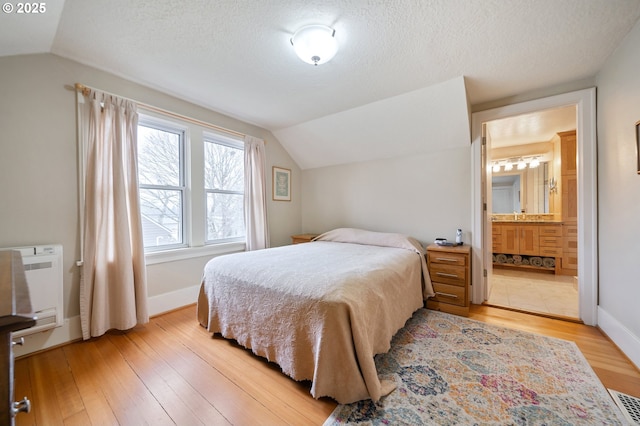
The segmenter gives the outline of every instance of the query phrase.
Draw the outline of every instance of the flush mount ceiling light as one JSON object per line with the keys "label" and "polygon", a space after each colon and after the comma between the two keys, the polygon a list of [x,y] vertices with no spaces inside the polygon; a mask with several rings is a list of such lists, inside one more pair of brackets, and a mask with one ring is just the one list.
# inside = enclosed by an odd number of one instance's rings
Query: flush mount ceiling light
{"label": "flush mount ceiling light", "polygon": [[335,36],[335,30],[323,25],[310,25],[302,28],[297,31],[290,40],[298,57],[305,62],[314,65],[322,64],[327,62],[333,58],[337,51],[338,45]]}

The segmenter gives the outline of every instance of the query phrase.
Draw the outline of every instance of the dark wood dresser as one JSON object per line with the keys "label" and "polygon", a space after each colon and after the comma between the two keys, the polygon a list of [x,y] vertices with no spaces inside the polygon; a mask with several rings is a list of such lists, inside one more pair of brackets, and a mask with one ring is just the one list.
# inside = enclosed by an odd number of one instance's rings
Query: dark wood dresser
{"label": "dark wood dresser", "polygon": [[30,297],[20,252],[11,250],[2,250],[0,254],[0,425],[13,425],[15,415],[21,412],[28,412],[30,408],[30,402],[26,397],[18,402],[14,402],[14,364],[12,332],[31,327],[35,324],[35,319],[31,311]]}

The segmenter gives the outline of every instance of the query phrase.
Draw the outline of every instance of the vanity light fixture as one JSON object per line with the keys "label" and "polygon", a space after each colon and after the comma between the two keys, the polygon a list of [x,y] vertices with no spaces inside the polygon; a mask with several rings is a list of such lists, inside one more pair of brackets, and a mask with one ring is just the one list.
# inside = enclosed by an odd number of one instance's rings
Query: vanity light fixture
{"label": "vanity light fixture", "polygon": [[335,38],[335,30],[329,27],[322,25],[308,25],[296,31],[290,40],[295,52],[299,58],[305,62],[316,66],[327,62],[335,56],[338,48],[338,44]]}
{"label": "vanity light fixture", "polygon": [[500,172],[501,165],[505,164],[503,171],[512,171],[515,165],[518,170],[523,170],[527,168],[535,168],[541,165],[540,156],[543,161],[551,161],[544,155],[534,155],[532,156],[516,157],[492,159],[491,164],[492,165],[486,166],[495,173]]}
{"label": "vanity light fixture", "polygon": [[539,166],[540,164],[540,163],[537,157],[533,157],[529,164],[529,168],[535,168]]}
{"label": "vanity light fixture", "polygon": [[518,162],[517,167],[518,170],[522,170],[526,168],[527,166],[526,162],[525,162],[521,157]]}

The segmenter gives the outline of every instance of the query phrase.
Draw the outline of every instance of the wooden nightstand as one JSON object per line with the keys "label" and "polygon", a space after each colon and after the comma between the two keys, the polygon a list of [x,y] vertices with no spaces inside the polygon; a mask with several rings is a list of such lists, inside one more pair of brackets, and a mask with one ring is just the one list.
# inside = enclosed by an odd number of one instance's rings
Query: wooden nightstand
{"label": "wooden nightstand", "polygon": [[427,300],[427,308],[464,316],[469,316],[469,301],[471,280],[470,275],[471,264],[470,249],[469,245],[457,246],[440,246],[433,244],[427,247],[427,264],[436,296]]}
{"label": "wooden nightstand", "polygon": [[295,235],[291,236],[292,242],[292,244],[306,243],[310,242],[313,238],[317,237],[320,234],[297,234],[299,235]]}

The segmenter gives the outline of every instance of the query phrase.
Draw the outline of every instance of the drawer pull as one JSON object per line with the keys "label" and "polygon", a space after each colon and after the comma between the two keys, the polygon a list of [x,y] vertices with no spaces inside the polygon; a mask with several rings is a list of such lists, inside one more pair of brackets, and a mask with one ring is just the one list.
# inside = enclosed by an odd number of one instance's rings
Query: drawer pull
{"label": "drawer pull", "polygon": [[454,262],[456,262],[460,259],[452,258],[447,258],[437,257],[436,260],[441,261]]}
{"label": "drawer pull", "polygon": [[453,298],[457,299],[458,297],[457,295],[448,293],[439,292],[435,292],[436,296],[439,296]]}
{"label": "drawer pull", "polygon": [[25,397],[21,401],[13,402],[11,409],[11,415],[14,417],[18,414],[22,412],[27,413],[31,412],[31,404],[30,400]]}
{"label": "drawer pull", "polygon": [[446,273],[440,272],[436,272],[436,275],[446,277],[457,278],[459,277],[455,274]]}

